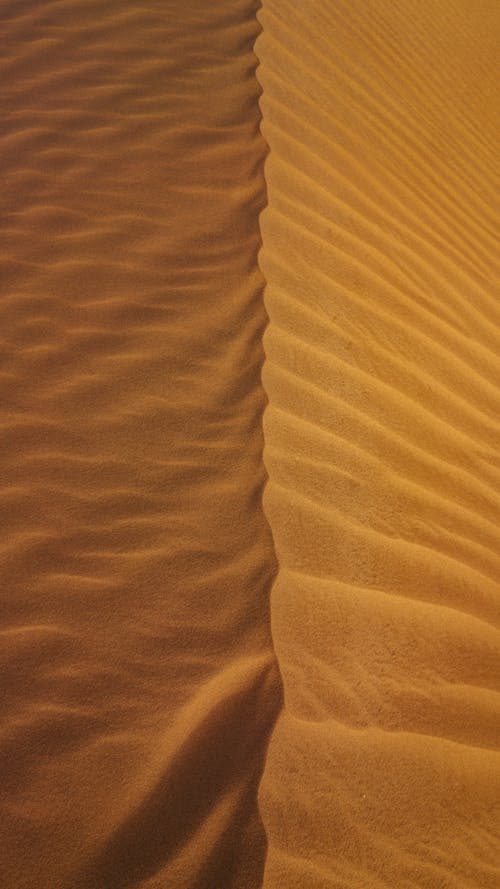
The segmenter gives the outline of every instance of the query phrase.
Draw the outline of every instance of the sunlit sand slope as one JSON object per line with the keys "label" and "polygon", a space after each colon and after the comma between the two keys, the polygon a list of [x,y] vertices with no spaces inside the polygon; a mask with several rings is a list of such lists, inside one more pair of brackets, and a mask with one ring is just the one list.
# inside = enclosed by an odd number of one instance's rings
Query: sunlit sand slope
{"label": "sunlit sand slope", "polygon": [[269,844],[264,886],[304,889],[493,889],[500,885],[500,320],[498,190],[500,5],[496,2],[367,0],[265,0],[257,45],[265,136],[271,150],[266,165],[269,207],[262,217],[262,259],[270,324],[265,336],[264,382],[270,402],[265,418],[265,461],[271,478],[264,503],[273,530],[280,569],[271,604],[273,638],[285,684],[285,706],[272,737],[259,798]]}
{"label": "sunlit sand slope", "polygon": [[256,797],[266,739],[280,700],[268,631],[267,592],[274,570],[272,545],[261,507],[263,394],[260,379],[263,328],[262,279],[256,260],[259,243],[258,216],[264,201],[263,152],[253,46],[258,29],[253,0],[223,0],[217,3],[14,0],[0,4],[2,42],[0,159],[4,205],[1,221],[1,498],[2,680],[0,874],[1,889],[170,889],[260,886],[266,841],[257,812]]}

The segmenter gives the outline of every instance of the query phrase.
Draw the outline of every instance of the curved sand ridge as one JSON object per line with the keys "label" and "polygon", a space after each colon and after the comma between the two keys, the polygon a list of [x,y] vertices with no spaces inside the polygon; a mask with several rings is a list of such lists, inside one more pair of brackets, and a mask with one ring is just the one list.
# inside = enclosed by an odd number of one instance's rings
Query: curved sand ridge
{"label": "curved sand ridge", "polygon": [[[0,631],[3,695],[0,884],[7,889],[193,889],[321,887],[486,889],[499,885],[499,505],[500,501],[498,239],[498,3],[365,0],[265,0],[258,43],[269,206],[262,217],[262,253],[257,219],[266,199],[253,45],[259,29],[254,2],[22,2],[1,5],[3,40],[1,157],[6,205],[2,218],[1,377],[2,542],[0,572],[4,609]],[[270,744],[259,799],[269,850],[255,799],[271,727],[280,705],[280,685],[269,629],[268,595],[275,568],[273,545],[262,509],[262,338],[266,321],[259,264],[267,279],[265,460],[271,476],[265,499],[281,567],[272,594],[272,634],[285,684],[285,702]]]}
{"label": "curved sand ridge", "polygon": [[268,592],[274,569],[273,547],[262,511],[262,332],[266,321],[256,257],[260,243],[258,217],[264,201],[263,155],[253,43],[259,29],[254,2],[23,2],[1,4],[3,56],[1,90],[3,123],[0,152],[3,177],[1,334],[2,340],[2,495],[1,586],[3,591],[0,864],[1,889],[82,889],[255,887],[261,885],[266,843],[255,800],[268,733],[279,705],[280,689],[269,637]]}
{"label": "curved sand ridge", "polygon": [[376,0],[304,0],[266,0],[259,15],[263,30],[256,43],[264,134],[270,149],[265,168],[269,204],[261,219],[263,246],[259,261],[267,282],[264,384],[270,402],[265,414],[266,509],[276,544],[280,571],[270,599],[273,639],[284,682],[285,705],[272,736],[260,791],[260,804],[269,844],[263,887],[362,889],[494,889],[500,882],[500,351],[498,157],[500,126],[498,102],[500,9],[496,3]]}

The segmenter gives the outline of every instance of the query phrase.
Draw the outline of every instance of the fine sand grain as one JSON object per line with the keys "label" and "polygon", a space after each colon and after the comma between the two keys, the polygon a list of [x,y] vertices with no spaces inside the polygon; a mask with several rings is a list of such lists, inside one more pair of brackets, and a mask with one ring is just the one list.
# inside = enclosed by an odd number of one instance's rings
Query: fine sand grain
{"label": "fine sand grain", "polygon": [[269,843],[264,885],[268,889],[498,889],[500,882],[500,323],[498,179],[500,6],[496,2],[368,0],[265,0],[257,45],[264,134],[271,150],[265,168],[269,205],[261,220],[264,247],[259,261],[267,281],[264,384],[271,404],[265,414],[265,461],[270,477],[265,504],[275,539],[279,570],[271,605],[273,639],[284,682],[285,702],[269,750],[259,799]]}
{"label": "fine sand grain", "polygon": [[0,340],[1,585],[0,889],[499,889],[500,875],[500,267],[499,255],[500,5],[494,0],[191,0],[0,0],[0,165],[2,174]]}
{"label": "fine sand grain", "polygon": [[0,877],[1,889],[183,889],[261,886],[266,844],[255,800],[267,737],[280,701],[269,634],[268,603],[275,556],[262,509],[262,333],[266,321],[256,257],[260,244],[258,218],[264,199],[262,140],[253,44],[259,29],[254,2],[98,2],[14,0],[0,4],[2,41],[0,162],[3,180],[1,338],[1,498],[2,675]]}

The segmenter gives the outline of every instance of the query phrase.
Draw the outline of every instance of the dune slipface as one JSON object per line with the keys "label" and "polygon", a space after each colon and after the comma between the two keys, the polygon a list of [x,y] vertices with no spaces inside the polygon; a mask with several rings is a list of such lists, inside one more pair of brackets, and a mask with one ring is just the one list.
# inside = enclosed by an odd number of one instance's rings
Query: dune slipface
{"label": "dune slipface", "polygon": [[259,18],[264,29],[256,44],[262,87],[263,132],[271,150],[265,166],[269,206],[263,215],[261,267],[267,281],[264,383],[270,403],[265,415],[265,460],[270,478],[265,499],[280,568],[270,601],[273,639],[284,682],[285,703],[270,744],[259,798],[269,844],[264,882],[265,889],[368,889],[493,889],[500,885],[500,388],[500,294],[498,270],[499,4],[427,0],[417,3],[392,0],[265,0]]}
{"label": "dune slipface", "polygon": [[267,737],[279,703],[279,687],[269,637],[268,592],[275,565],[270,533],[262,512],[262,384],[263,278],[257,267],[258,216],[264,202],[263,155],[253,43],[259,29],[254,2],[23,2],[2,3],[2,132],[0,154],[5,202],[2,218],[1,382],[2,540],[2,680],[0,878],[2,889],[70,889],[252,887],[261,885],[266,843],[255,800]]}

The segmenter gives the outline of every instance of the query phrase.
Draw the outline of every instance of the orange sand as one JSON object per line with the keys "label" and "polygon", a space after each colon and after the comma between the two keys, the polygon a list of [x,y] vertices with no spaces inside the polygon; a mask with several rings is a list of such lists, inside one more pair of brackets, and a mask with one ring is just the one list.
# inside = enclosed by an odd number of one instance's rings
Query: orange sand
{"label": "orange sand", "polygon": [[258,221],[265,195],[262,167],[264,157],[253,46],[259,28],[253,1],[183,2],[13,2],[2,5],[6,55],[1,83],[4,132],[0,148],[7,202],[1,222],[4,260],[0,329],[3,341],[2,448],[3,720],[1,734],[3,811],[0,820],[0,889],[256,887],[261,884],[266,843],[255,799],[267,737],[279,704],[280,691],[269,635],[268,600],[275,563],[270,533],[262,513],[262,333],[266,321],[256,257],[260,244]]}
{"label": "orange sand", "polygon": [[500,7],[496,0],[283,0],[207,2],[170,0],[4,0],[0,7],[2,41],[0,162],[3,180],[0,324],[2,510],[0,552],[2,689],[0,827],[0,889],[498,889],[500,882],[500,279],[499,269]]}

